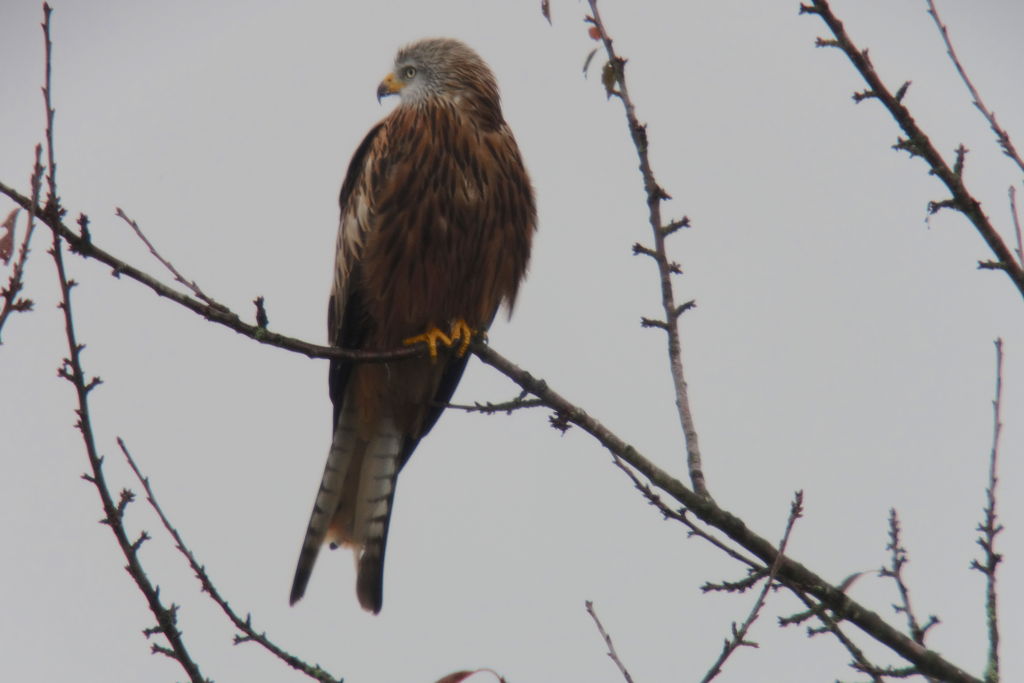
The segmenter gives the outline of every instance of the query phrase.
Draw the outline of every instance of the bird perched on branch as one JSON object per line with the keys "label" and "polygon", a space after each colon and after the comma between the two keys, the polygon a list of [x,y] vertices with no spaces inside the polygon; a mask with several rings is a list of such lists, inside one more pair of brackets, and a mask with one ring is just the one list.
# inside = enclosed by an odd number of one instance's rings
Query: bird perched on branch
{"label": "bird perched on branch", "polygon": [[328,309],[328,332],[331,345],[351,349],[391,350],[414,344],[425,344],[429,354],[381,363],[330,362],[329,387],[334,407],[332,444],[300,554],[290,598],[292,605],[303,596],[322,543],[351,546],[357,558],[357,596],[362,607],[376,614],[381,610],[384,557],[397,476],[421,440],[434,425],[457,386],[468,360],[467,350],[473,336],[486,330],[503,302],[510,312],[527,266],[536,217],[533,192],[512,133],[503,118],[496,80],[486,63],[470,47],[451,39],[426,39],[401,49],[377,92],[378,99],[397,93],[400,104],[368,133],[353,155],[340,192],[341,213],[333,284]]}

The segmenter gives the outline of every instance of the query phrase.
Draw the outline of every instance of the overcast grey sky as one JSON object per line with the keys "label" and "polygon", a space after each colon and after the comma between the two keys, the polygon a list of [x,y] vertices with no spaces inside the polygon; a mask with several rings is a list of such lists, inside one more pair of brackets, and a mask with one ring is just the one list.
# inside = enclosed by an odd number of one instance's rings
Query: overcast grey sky
{"label": "overcast grey sky", "polygon": [[[970,570],[990,448],[994,337],[1006,339],[1001,543],[1005,681],[1024,679],[1023,550],[1021,420],[1024,403],[1024,321],[1021,299],[1004,275],[974,268],[990,254],[965,220],[951,213],[925,219],[927,202],[945,197],[922,163],[890,150],[898,131],[879,105],[849,100],[862,85],[841,53],[813,48],[821,21],[797,14],[798,1],[606,2],[601,10],[622,54],[672,215],[690,215],[694,227],[672,239],[680,298],[699,302],[682,320],[688,378],[710,486],[718,501],[771,540],[780,537],[793,491],[804,489],[806,513],[791,539],[791,555],[832,581],[885,564],[886,518],[891,505],[901,512],[915,607],[943,619],[928,642],[959,665],[980,676],[985,656],[982,576]],[[534,2],[95,2],[54,0],[54,77],[59,185],[66,208],[90,215],[95,241],[154,274],[161,271],[113,211],[121,206],[177,266],[217,298],[248,316],[254,296],[265,295],[273,330],[322,342],[342,174],[360,138],[393,104],[373,96],[400,44],[441,34],[466,40],[491,63],[538,195],[540,223],[531,269],[512,322],[496,322],[491,344],[581,405],[664,468],[684,477],[684,459],[661,335],[637,324],[660,308],[654,266],[629,254],[632,243],[648,238],[642,188],[619,104],[606,101],[596,72],[584,80],[580,69],[590,48],[580,2],[553,0],[550,28]],[[354,682],[431,681],[453,670],[489,665],[516,681],[619,681],[583,606],[592,599],[636,681],[699,680],[754,597],[701,594],[701,583],[742,577],[742,570],[647,507],[599,446],[576,429],[559,436],[539,411],[504,418],[448,413],[421,446],[400,479],[390,538],[383,613],[373,618],[358,608],[349,553],[322,555],[304,601],[290,609],[287,591],[331,434],[325,363],[245,341],[78,257],[69,259],[86,368],[106,381],[93,395],[94,422],[113,486],[138,488],[117,453],[115,436],[124,437],[173,520],[231,603],[285,648]],[[37,234],[27,287],[38,309],[8,322],[0,351],[1,675],[7,680],[181,680],[176,664],[150,653],[141,631],[153,623],[101,516],[72,414],[72,389],[54,376],[65,350],[45,232]],[[835,0],[834,7],[891,87],[913,80],[906,102],[941,150],[970,147],[966,178],[994,222],[1010,235],[1006,187],[1020,180],[957,81],[921,0]],[[232,631],[198,587],[144,502],[129,508],[128,528],[153,533],[142,557],[166,600],[181,604],[180,625],[205,674],[215,680],[290,681],[300,677],[253,645],[231,646]],[[41,6],[30,0],[2,0],[0,12],[0,180],[24,189],[43,128]],[[1012,0],[939,1],[965,64],[1000,121],[1024,144],[1023,5]],[[720,680],[812,682],[854,678],[837,643],[774,625],[799,605],[778,594],[751,636],[763,646],[737,653]],[[509,399],[518,388],[475,361],[456,395],[461,402]],[[891,583],[865,576],[850,593],[898,625]]]}

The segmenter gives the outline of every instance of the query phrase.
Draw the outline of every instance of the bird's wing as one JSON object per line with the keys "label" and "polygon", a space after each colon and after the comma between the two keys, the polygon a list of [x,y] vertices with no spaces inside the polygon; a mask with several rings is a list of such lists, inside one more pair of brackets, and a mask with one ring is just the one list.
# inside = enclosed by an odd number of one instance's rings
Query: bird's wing
{"label": "bird's wing", "polygon": [[[392,286],[389,310],[380,312],[379,318],[397,317],[389,326],[426,312],[425,324],[443,324],[453,317],[469,316],[480,330],[487,330],[502,300],[511,307],[526,266],[535,219],[532,191],[513,137],[505,124],[484,131],[464,125],[446,108],[437,109],[427,126],[404,120],[416,116],[416,111],[397,112],[388,131],[393,147],[389,181],[380,191],[378,209],[384,217],[382,231],[369,238],[393,244],[384,231],[401,226],[407,249],[372,249],[385,265],[367,263],[370,278],[381,277],[374,289]],[[403,468],[422,439],[437,422],[460,382],[470,356],[446,353],[434,364],[424,359],[411,359],[405,369],[396,369],[409,395],[419,397],[411,415],[399,416],[399,426],[403,437],[393,476]],[[395,482],[392,478],[377,509],[381,523],[367,539],[358,566],[357,591],[362,606],[378,612],[382,599],[384,562]],[[397,288],[396,272],[417,274],[422,267],[426,271],[421,290],[404,291]],[[414,160],[398,150],[416,150]],[[430,270],[432,261],[445,267]],[[448,145],[436,145],[437,138],[448,141]]]}
{"label": "bird's wing", "polygon": [[[362,348],[368,334],[362,290],[359,286],[362,249],[366,234],[370,229],[371,198],[367,184],[367,175],[373,164],[375,142],[379,146],[380,123],[368,132],[352,157],[340,194],[341,215],[337,241],[335,271],[328,307],[328,337],[331,345],[351,349]],[[346,394],[354,364],[346,359],[330,359],[329,391],[333,404],[332,442],[321,483],[303,542],[289,600],[293,604],[303,596],[320,548],[326,538],[342,497],[346,476],[352,462],[364,456],[365,445],[360,446],[353,437],[355,416],[343,416]]]}
{"label": "bird's wing", "polygon": [[[358,285],[361,278],[362,249],[371,226],[372,197],[368,178],[383,142],[381,134],[383,123],[378,123],[366,135],[351,159],[339,196],[340,218],[337,240],[334,276],[328,304],[327,326],[329,344],[349,349],[363,348],[367,335],[365,306],[361,289]],[[329,373],[329,393],[334,406],[332,429],[336,429],[346,388],[353,364],[348,359],[331,359]]]}

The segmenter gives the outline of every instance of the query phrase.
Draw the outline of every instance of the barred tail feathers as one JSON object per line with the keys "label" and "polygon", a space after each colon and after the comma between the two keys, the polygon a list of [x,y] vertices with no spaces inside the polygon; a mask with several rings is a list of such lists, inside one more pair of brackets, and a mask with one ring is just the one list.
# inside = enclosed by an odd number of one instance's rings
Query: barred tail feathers
{"label": "barred tail feathers", "polygon": [[356,415],[354,410],[344,410],[340,416],[332,441],[318,493],[314,504],[298,561],[290,597],[290,604],[294,605],[303,596],[320,549],[325,540],[340,505],[346,476],[353,461],[357,460],[356,453],[359,444],[356,438],[355,425]]}
{"label": "barred tail feathers", "polygon": [[355,538],[360,541],[361,551],[357,558],[357,595],[362,607],[376,615],[382,607],[384,556],[401,451],[404,440],[393,419],[387,418],[379,423],[374,437],[367,448],[361,471],[353,529]]}
{"label": "barred tail feathers", "polygon": [[383,562],[390,515],[402,446],[404,439],[392,418],[380,418],[371,440],[359,439],[356,432],[357,411],[346,406],[340,416],[298,561],[290,598],[293,605],[303,596],[321,547],[327,540],[352,547],[356,553],[357,569],[357,593],[362,608],[378,614],[382,604]]}

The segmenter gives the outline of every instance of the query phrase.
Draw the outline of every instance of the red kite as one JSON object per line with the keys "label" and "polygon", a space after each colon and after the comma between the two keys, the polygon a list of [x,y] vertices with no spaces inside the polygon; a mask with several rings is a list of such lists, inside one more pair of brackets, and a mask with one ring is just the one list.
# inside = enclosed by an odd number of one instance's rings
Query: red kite
{"label": "red kite", "polygon": [[292,605],[302,597],[322,543],[351,546],[357,559],[357,596],[363,608],[377,614],[382,606],[383,563],[397,475],[442,413],[464,372],[471,336],[488,328],[502,303],[511,310],[527,266],[537,216],[532,189],[513,136],[502,115],[496,80],[486,63],[468,46],[451,39],[427,39],[400,49],[391,72],[378,87],[377,98],[400,94],[399,106],[370,130],[354,154],[340,192],[341,211],[334,280],[328,308],[329,343],[342,348],[387,350],[425,342],[430,355],[368,365],[332,359],[329,372],[330,395],[334,405],[332,445],[299,558],[290,598]]}

